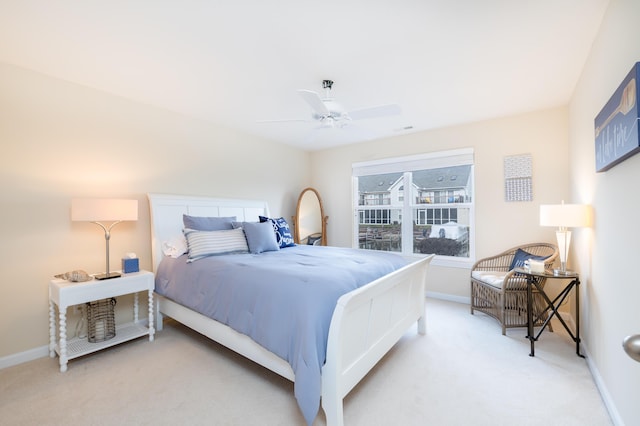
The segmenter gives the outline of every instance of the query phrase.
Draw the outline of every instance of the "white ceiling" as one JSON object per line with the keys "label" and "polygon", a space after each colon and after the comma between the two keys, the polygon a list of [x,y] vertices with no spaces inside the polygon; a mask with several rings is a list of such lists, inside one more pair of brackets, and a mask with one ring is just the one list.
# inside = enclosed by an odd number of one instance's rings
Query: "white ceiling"
{"label": "white ceiling", "polygon": [[[0,5],[0,61],[19,66],[149,104],[311,150],[563,105],[568,103],[610,0],[327,0],[311,2],[304,0],[209,0],[108,0],[1,0]],[[345,129],[319,129],[311,122],[261,123],[257,120],[310,118],[311,109],[295,91],[306,88],[322,93],[322,79],[334,80],[333,95],[346,110],[391,103],[399,104],[403,110],[400,116],[356,121]]]}

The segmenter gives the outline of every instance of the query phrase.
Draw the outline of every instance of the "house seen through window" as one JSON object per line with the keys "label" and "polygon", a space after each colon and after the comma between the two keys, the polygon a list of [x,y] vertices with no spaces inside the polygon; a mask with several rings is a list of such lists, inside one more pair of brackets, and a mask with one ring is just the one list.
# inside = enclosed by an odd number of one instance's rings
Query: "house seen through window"
{"label": "house seen through window", "polygon": [[363,163],[353,164],[354,194],[354,246],[365,249],[392,251],[408,254],[436,254],[441,260],[445,258],[467,261],[473,257],[473,150],[456,150],[443,152]]}

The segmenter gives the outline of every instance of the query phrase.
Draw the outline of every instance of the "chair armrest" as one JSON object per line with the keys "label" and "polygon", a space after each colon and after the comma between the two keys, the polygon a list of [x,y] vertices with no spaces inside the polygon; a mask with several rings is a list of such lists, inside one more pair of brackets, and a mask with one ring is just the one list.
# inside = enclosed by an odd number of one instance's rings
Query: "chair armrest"
{"label": "chair armrest", "polygon": [[549,258],[545,259],[544,263],[545,271],[548,273],[552,273],[554,264],[557,257],[557,255],[555,252],[554,255],[550,256]]}
{"label": "chair armrest", "polygon": [[479,260],[472,266],[471,270],[483,270],[508,271],[514,256],[511,254],[502,254],[498,255],[485,258]]}
{"label": "chair armrest", "polygon": [[504,290],[526,290],[527,282],[527,277],[521,274],[517,273],[513,270],[510,270],[505,277],[503,287]]}

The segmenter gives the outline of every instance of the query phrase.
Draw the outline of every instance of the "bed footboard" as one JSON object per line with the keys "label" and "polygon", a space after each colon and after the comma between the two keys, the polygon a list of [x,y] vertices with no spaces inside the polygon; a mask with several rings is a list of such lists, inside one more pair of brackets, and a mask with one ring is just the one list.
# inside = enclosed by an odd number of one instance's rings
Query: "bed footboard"
{"label": "bed footboard", "polygon": [[419,334],[426,334],[425,314],[425,280],[428,267],[434,255],[430,255],[403,268],[374,281],[359,289],[344,295],[338,301],[332,319],[328,337],[326,362],[322,371],[322,406],[326,416],[328,426],[343,426],[343,399],[356,384],[362,379],[402,336],[415,320]]}

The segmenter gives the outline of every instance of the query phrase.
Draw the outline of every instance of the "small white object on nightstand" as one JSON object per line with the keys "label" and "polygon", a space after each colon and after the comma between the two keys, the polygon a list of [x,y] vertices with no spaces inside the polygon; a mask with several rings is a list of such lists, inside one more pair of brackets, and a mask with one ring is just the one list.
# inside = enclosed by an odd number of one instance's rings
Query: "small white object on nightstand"
{"label": "small white object on nightstand", "polygon": [[[49,352],[52,359],[57,353],[60,358],[59,363],[61,372],[66,372],[68,360],[94,352],[145,335],[149,335],[149,341],[153,341],[155,332],[153,321],[153,307],[154,273],[142,270],[139,272],[127,274],[106,281],[96,280],[76,283],[60,279],[51,280],[49,284],[49,309],[50,339]],[[134,293],[134,322],[116,326],[116,337],[99,343],[89,343],[86,338],[74,338],[67,341],[66,316],[67,307],[84,303]],[[148,295],[148,326],[138,321],[138,292],[147,291]],[[59,329],[56,337],[56,326],[55,309],[56,305],[58,309],[58,321]]]}

